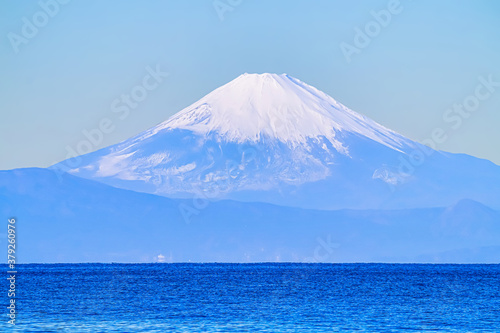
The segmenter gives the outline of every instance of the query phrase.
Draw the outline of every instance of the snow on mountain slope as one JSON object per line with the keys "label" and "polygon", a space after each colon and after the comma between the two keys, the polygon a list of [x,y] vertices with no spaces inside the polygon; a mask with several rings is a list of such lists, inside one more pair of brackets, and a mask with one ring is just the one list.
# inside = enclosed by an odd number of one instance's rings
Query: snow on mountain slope
{"label": "snow on mountain slope", "polygon": [[[497,197],[500,187],[500,168],[487,161],[436,152],[400,135],[349,109],[315,88],[285,74],[244,74],[212,92],[157,126],[121,143],[81,156],[76,161],[64,161],[54,166],[80,177],[96,180],[116,187],[172,197],[185,197],[200,196],[218,199],[226,198],[247,201],[261,201],[284,205],[323,209],[388,207],[403,208],[449,205],[463,198],[470,198],[495,207],[500,207]],[[432,151],[423,165],[410,172],[402,170],[401,163],[416,151]],[[401,187],[400,196],[393,197],[394,185]],[[461,184],[465,176],[473,185]]]}
{"label": "snow on mountain slope", "polygon": [[394,149],[400,149],[408,140],[400,135],[347,108],[319,90],[285,74],[267,74],[244,74],[225,85],[217,89],[145,134],[142,139],[166,129],[186,129],[201,135],[217,132],[221,139],[238,142],[257,141],[263,137],[269,138],[296,145],[305,144],[309,138],[326,137],[338,151],[347,154],[348,148],[335,136],[342,131],[357,133]]}

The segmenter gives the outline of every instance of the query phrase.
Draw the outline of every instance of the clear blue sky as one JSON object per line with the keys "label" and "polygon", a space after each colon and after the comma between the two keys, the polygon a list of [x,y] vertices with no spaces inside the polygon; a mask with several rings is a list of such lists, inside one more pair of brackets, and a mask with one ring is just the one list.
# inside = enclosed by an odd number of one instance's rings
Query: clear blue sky
{"label": "clear blue sky", "polygon": [[[224,12],[221,21],[212,0],[186,1],[72,1],[60,7],[53,17],[39,13],[42,9],[37,1],[2,0],[0,4],[0,89],[0,169],[35,166],[44,167],[66,158],[66,146],[74,146],[84,138],[82,130],[96,128],[103,117],[112,119],[114,128],[95,149],[116,143],[159,123],[212,90],[245,72],[288,73],[322,90],[349,107],[413,139],[421,141],[430,137],[433,130],[439,127],[447,131],[448,139],[438,145],[437,149],[474,155],[500,164],[500,86],[480,102],[476,110],[455,129],[442,119],[446,110],[474,94],[481,76],[500,82],[500,1],[401,1],[398,13],[392,14],[390,22],[373,33],[368,46],[359,48],[348,64],[340,46],[343,42],[354,46],[355,28],[365,29],[374,19],[370,11],[388,10],[389,1],[314,1],[220,0],[233,10]],[[170,75],[121,121],[111,110],[111,103],[140,83],[147,73],[146,66],[157,66]],[[26,28],[24,18],[32,24],[35,19],[41,26],[36,34]],[[25,38],[16,52],[12,42],[13,34]]]}

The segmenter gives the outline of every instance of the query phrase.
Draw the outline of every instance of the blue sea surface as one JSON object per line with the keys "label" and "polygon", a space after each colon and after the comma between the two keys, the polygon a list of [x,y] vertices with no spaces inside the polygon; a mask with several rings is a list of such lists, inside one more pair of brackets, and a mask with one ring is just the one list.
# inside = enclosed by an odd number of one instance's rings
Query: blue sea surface
{"label": "blue sea surface", "polygon": [[7,324],[7,282],[3,284],[3,321],[0,325],[1,331],[38,332],[500,332],[500,265],[345,264],[322,264],[264,263],[260,264],[80,264],[18,265],[16,302],[17,318],[15,328]]}

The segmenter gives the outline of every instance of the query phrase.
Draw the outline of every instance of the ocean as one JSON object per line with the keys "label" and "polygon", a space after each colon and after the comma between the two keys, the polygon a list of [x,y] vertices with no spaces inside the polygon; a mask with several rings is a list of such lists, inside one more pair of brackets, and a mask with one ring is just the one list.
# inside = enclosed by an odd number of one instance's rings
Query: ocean
{"label": "ocean", "polygon": [[8,282],[4,282],[2,331],[27,332],[500,332],[500,265],[360,264],[304,264],[286,263],[222,264],[33,264],[17,266],[16,295],[16,326],[8,324],[7,294]]}

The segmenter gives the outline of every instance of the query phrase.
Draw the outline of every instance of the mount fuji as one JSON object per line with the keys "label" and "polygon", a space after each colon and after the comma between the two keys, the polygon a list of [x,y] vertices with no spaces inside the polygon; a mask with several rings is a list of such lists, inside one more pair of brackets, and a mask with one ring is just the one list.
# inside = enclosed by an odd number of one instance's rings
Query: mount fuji
{"label": "mount fuji", "polygon": [[217,200],[228,199],[250,202],[262,202],[311,209],[395,209],[449,206],[463,199],[471,199],[492,207],[500,208],[500,167],[488,161],[461,154],[453,154],[434,150],[407,138],[346,107],[318,89],[286,74],[243,74],[156,126],[125,141],[91,153],[59,163],[52,167],[79,177],[93,180],[119,188],[176,198],[202,197]]}
{"label": "mount fuji", "polygon": [[349,109],[315,88],[285,74],[244,74],[214,91],[160,124],[121,143],[61,162],[47,169],[33,168],[0,171],[0,215],[18,220],[19,242],[18,260],[23,263],[98,262],[259,262],[279,261],[308,262],[369,262],[498,263],[500,259],[500,167],[488,161],[465,155],[437,151],[409,139]]}

